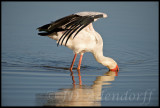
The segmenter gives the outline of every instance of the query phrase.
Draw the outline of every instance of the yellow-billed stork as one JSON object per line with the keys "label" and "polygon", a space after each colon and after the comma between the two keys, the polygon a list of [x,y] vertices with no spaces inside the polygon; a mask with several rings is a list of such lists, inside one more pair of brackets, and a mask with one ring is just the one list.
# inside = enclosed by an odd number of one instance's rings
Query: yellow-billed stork
{"label": "yellow-billed stork", "polygon": [[77,12],[79,13],[72,14],[68,16],[62,18],[50,23],[37,28],[40,32],[41,33],[37,33],[41,36],[47,36],[55,40],[57,40],[57,46],[59,45],[63,45],[73,50],[75,55],[74,56],[72,63],[70,67],[70,70],[72,70],[77,54],[80,54],[80,57],[78,67],[77,69],[80,70],[82,58],[84,53],[87,52],[91,52],[95,58],[96,60],[96,61],[109,68],[109,70],[114,71],[119,71],[119,68],[117,64],[113,59],[109,57],[105,57],[103,54],[103,40],[99,33],[96,32],[93,27],[92,22],[93,22],[100,18],[106,18],[107,16],[107,14],[100,12]]}

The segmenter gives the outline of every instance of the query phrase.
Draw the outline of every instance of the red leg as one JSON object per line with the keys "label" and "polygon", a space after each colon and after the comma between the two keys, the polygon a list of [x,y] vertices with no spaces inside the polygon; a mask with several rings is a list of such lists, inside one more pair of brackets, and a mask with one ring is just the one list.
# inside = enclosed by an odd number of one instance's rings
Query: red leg
{"label": "red leg", "polygon": [[70,68],[70,70],[72,70],[74,63],[76,59],[77,54],[75,54],[71,65]]}
{"label": "red leg", "polygon": [[79,85],[82,85],[81,74],[79,69],[78,71],[79,81]]}
{"label": "red leg", "polygon": [[81,54],[80,57],[78,66],[77,70],[80,70],[82,58],[83,58],[83,54]]}
{"label": "red leg", "polygon": [[74,71],[70,70],[72,78],[73,83],[73,87],[75,87],[75,81],[74,77],[73,72]]}

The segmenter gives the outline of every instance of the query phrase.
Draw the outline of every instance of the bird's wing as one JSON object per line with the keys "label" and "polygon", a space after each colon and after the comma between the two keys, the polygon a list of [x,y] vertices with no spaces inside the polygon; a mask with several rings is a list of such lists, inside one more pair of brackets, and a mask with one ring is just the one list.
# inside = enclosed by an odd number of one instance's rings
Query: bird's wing
{"label": "bird's wing", "polygon": [[74,14],[67,16],[55,21],[55,22],[50,23],[38,28],[39,31],[45,31],[45,33],[39,33],[39,35],[45,35],[43,36],[50,34],[54,32],[63,31],[65,31],[63,35],[62,35],[58,41],[57,46],[60,44],[60,41],[62,46],[63,42],[65,39],[66,37],[66,40],[65,45],[66,45],[69,39],[72,35],[74,33],[76,34],[72,37],[74,38],[81,30],[94,21],[94,19],[97,19],[103,17],[103,15],[102,14],[96,15],[87,15],[83,16],[75,14]]}

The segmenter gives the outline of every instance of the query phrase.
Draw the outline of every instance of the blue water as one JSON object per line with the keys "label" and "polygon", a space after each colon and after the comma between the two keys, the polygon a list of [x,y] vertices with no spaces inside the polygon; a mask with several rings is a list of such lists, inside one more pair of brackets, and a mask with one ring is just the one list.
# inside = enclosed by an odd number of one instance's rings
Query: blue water
{"label": "blue water", "polygon": [[[159,92],[158,83],[159,79],[158,43],[158,2],[2,2],[2,44],[1,76],[2,80],[1,91],[1,100],[2,106],[159,106]],[[100,33],[104,42],[104,55],[112,58],[118,63],[120,71],[117,73],[110,71],[95,60],[91,53],[85,53],[83,58],[81,71],[79,73],[76,69],[79,57],[78,55],[74,66],[73,72],[68,71],[74,55],[73,52],[64,46],[57,47],[55,41],[48,38],[38,36],[36,28],[62,17],[74,13],[82,11],[97,11],[107,13],[108,17],[109,18],[97,20],[93,25],[96,31]],[[81,78],[82,84],[80,84],[79,78]]]}

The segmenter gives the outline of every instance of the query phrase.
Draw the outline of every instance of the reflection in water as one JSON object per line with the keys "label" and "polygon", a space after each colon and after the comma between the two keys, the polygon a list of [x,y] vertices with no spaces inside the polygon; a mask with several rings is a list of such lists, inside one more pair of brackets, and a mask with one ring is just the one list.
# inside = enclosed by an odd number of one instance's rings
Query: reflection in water
{"label": "reflection in water", "polygon": [[112,84],[108,81],[114,81],[116,75],[117,76],[118,76],[118,72],[111,71],[107,72],[102,76],[98,76],[91,86],[83,85],[82,86],[81,74],[80,76],[80,71],[78,71],[79,83],[80,84],[75,84],[75,79],[73,73],[73,71],[71,71],[72,80],[73,82],[73,86],[72,88],[62,89],[60,91],[56,92],[52,92],[45,94],[38,94],[36,98],[37,98],[37,104],[41,106],[41,105],[44,106],[101,106],[101,102],[102,86],[105,85],[109,85]]}

